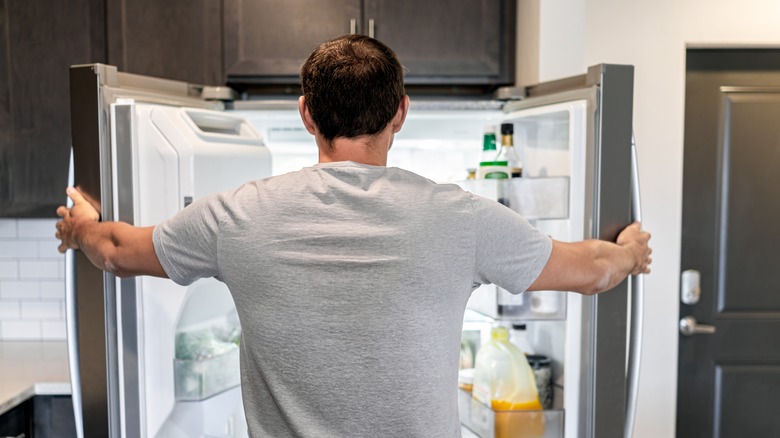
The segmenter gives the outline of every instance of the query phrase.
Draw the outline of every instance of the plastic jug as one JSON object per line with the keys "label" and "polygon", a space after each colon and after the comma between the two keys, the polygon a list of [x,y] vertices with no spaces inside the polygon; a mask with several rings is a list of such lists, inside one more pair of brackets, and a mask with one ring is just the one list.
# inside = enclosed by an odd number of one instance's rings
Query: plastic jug
{"label": "plastic jug", "polygon": [[[477,354],[473,382],[473,397],[480,402],[491,407],[495,411],[495,438],[522,438],[542,437],[545,431],[544,416],[539,400],[533,372],[524,353],[510,342],[507,327],[494,327],[491,332],[491,340],[480,348]],[[524,410],[540,412],[515,412]]]}

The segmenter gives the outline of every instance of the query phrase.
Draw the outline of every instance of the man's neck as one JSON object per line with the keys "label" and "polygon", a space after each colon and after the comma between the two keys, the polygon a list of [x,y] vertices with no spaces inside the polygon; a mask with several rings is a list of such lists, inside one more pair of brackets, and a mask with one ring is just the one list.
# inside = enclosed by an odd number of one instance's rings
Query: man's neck
{"label": "man's neck", "polygon": [[387,129],[373,136],[365,136],[350,138],[340,137],[328,142],[321,138],[315,138],[318,144],[319,154],[319,162],[322,163],[342,161],[351,161],[364,164],[379,166],[386,166],[388,151],[393,138],[392,130]]}

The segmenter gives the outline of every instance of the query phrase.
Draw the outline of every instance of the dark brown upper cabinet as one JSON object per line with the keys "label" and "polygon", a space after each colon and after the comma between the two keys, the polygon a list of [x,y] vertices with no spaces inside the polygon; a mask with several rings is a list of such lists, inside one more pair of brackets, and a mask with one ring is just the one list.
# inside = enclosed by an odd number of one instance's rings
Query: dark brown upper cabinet
{"label": "dark brown upper cabinet", "polygon": [[375,37],[395,50],[406,70],[406,83],[410,85],[465,85],[494,86],[512,84],[514,80],[514,66],[516,7],[515,0],[444,0],[433,2],[421,2],[417,0],[332,0],[328,2],[272,0],[224,0],[225,72],[229,83],[239,88],[275,84],[298,84],[299,69],[314,47],[327,40],[348,33],[359,33]]}
{"label": "dark brown upper cabinet", "polygon": [[319,44],[335,37],[349,33],[357,27],[361,16],[361,0],[298,1],[278,0],[224,0],[225,69],[229,82],[239,84],[297,84],[300,68],[313,49]]}
{"label": "dark brown upper cabinet", "polygon": [[69,67],[73,64],[96,62],[105,62],[105,23],[103,2],[90,0],[70,0],[66,2],[44,0],[0,1],[0,115],[0,218],[56,217],[56,207],[65,203],[70,151],[70,128]]}
{"label": "dark brown upper cabinet", "polygon": [[222,9],[220,0],[106,0],[108,63],[116,66],[120,71],[208,85],[224,85],[222,62]]}

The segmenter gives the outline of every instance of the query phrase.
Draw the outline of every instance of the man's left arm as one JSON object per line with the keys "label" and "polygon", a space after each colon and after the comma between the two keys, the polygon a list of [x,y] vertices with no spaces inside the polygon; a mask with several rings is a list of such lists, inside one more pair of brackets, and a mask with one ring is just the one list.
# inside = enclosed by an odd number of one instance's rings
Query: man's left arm
{"label": "man's left arm", "polygon": [[67,188],[67,194],[73,201],[73,207],[60,206],[56,213],[62,218],[57,224],[56,237],[61,240],[59,251],[63,253],[68,249],[81,250],[94,265],[100,269],[121,277],[147,275],[168,278],[155,252],[152,238],[154,227],[137,227],[121,222],[100,222],[97,210],[74,188]]}

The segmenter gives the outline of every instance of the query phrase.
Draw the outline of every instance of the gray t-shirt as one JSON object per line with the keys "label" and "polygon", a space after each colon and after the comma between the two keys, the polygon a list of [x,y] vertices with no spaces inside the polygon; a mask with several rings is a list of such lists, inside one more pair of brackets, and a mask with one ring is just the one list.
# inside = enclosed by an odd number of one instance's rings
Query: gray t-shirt
{"label": "gray t-shirt", "polygon": [[168,276],[181,285],[212,275],[226,283],[234,298],[242,327],[241,352],[242,395],[251,437],[460,437],[457,396],[458,365],[463,315],[468,297],[481,284],[494,283],[514,293],[522,293],[538,276],[551,253],[551,240],[517,214],[496,202],[467,193],[455,185],[440,185],[405,170],[344,162],[321,164],[280,176],[249,182],[240,188],[200,199],[154,230],[154,248]]}

